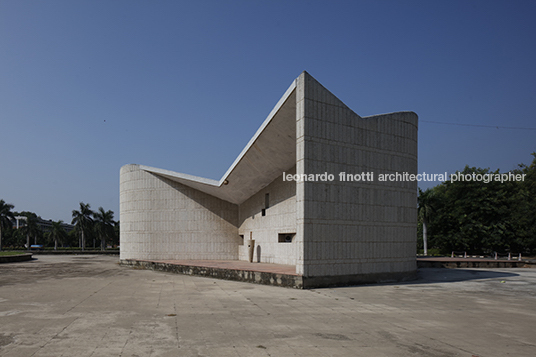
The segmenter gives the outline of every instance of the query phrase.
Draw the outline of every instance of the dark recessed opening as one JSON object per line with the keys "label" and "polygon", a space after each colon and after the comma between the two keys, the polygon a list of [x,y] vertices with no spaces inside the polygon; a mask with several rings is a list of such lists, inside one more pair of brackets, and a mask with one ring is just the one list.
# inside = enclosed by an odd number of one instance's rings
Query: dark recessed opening
{"label": "dark recessed opening", "polygon": [[292,243],[296,234],[297,233],[279,233],[278,236],[278,242],[281,243]]}

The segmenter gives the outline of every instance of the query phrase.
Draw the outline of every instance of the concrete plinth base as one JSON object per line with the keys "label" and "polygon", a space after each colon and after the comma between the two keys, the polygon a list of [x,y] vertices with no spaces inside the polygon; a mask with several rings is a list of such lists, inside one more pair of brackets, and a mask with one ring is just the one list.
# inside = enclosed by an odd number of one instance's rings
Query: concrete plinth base
{"label": "concrete plinth base", "polygon": [[229,280],[276,286],[296,288],[299,289],[303,288],[302,276],[280,273],[229,268],[221,268],[210,266],[194,265],[171,263],[153,261],[133,260],[121,260],[120,263],[122,265],[152,270],[207,277],[219,279]]}
{"label": "concrete plinth base", "polygon": [[416,278],[416,271],[400,273],[368,274],[360,274],[336,276],[306,277],[293,272],[293,266],[289,266],[274,264],[250,263],[242,261],[202,261],[198,260],[184,261],[155,261],[123,259],[119,261],[121,265],[145,269],[220,279],[300,289],[305,289],[377,283],[381,283],[412,280]]}

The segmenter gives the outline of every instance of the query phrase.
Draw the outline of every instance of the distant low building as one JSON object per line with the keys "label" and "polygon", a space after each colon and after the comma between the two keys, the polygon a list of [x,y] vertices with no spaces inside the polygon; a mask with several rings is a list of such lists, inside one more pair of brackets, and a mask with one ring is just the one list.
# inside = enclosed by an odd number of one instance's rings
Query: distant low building
{"label": "distant low building", "polygon": [[360,117],[307,73],[303,72],[290,86],[245,148],[221,179],[217,181],[141,165],[125,165],[120,170],[120,228],[121,236],[120,259],[125,260],[168,260],[179,259],[248,260],[248,239],[254,239],[254,261],[293,265],[307,287],[408,279],[416,273],[417,182],[405,180],[380,180],[378,175],[417,174],[417,138],[418,118],[414,112],[401,112],[364,117]]}
{"label": "distant low building", "polygon": [[[50,232],[52,229],[52,225],[53,221],[51,220],[46,220],[39,218],[37,222],[37,223],[43,232]],[[67,233],[68,233],[73,230],[75,226],[70,224],[64,223],[61,224]]]}
{"label": "distant low building", "polygon": [[[52,220],[45,220],[39,217],[38,217],[36,222],[40,229],[44,232],[50,232],[52,229]],[[16,216],[14,222],[12,219],[13,228],[16,229],[20,228],[25,226],[26,224],[27,217],[25,216]],[[67,233],[71,231],[75,228],[74,225],[69,224],[65,223],[62,223],[62,227],[64,228]]]}

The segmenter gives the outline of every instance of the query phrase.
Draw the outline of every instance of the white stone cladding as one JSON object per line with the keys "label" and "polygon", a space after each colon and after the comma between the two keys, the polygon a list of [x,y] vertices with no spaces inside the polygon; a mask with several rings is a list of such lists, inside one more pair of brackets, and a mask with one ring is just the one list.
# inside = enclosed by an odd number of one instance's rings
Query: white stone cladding
{"label": "white stone cladding", "polygon": [[303,244],[303,256],[299,257],[303,264],[303,271],[299,272],[305,276],[374,275],[387,277],[393,273],[410,273],[416,270],[415,248],[417,213],[417,182],[378,182],[378,174],[402,172],[417,174],[417,115],[412,112],[393,113],[364,118],[358,116],[308,74],[304,73],[298,78],[297,89],[297,172],[311,174],[327,172],[336,176],[341,172],[356,174],[371,172],[377,176],[370,182],[341,182],[337,176],[332,182],[302,182],[297,184],[297,215],[299,244]]}
{"label": "white stone cladding", "polygon": [[[258,192],[239,206],[239,233],[247,241],[251,235],[255,242],[255,261],[292,265],[296,265],[296,253],[295,242],[279,242],[279,233],[296,233],[296,181],[284,181],[282,175],[266,187]],[[248,254],[247,245],[245,244],[239,247],[239,260],[248,260]],[[266,194],[269,194],[269,208],[265,208],[265,203]],[[296,168],[292,168],[286,172],[293,175]],[[264,208],[265,216],[261,215]]]}
{"label": "white stone cladding", "polygon": [[[295,265],[296,272],[309,280],[303,280],[304,286],[323,286],[407,278],[416,272],[417,181],[379,181],[379,174],[417,174],[417,140],[418,118],[414,112],[400,112],[361,118],[307,73],[303,72],[291,85],[245,148],[221,179],[217,181],[139,165],[126,165],[121,170],[120,204],[121,236],[121,260],[203,259],[248,260],[247,241],[251,236],[255,241],[254,261]],[[333,181],[284,181],[282,173],[289,174],[332,174]],[[340,173],[355,175],[364,174],[375,175],[371,181],[341,181]],[[295,234],[291,243],[279,242],[281,233]],[[266,194],[270,195],[267,209]]]}
{"label": "white stone cladding", "polygon": [[120,259],[162,260],[167,259],[238,259],[237,249],[239,238],[237,229],[238,217],[238,209],[237,205],[224,201],[184,185],[142,170],[138,165],[126,165],[121,168],[120,179]]}

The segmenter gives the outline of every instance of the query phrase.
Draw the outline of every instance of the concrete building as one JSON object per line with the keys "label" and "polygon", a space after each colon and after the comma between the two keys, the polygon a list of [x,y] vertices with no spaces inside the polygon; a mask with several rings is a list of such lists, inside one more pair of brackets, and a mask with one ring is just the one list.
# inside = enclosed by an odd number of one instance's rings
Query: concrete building
{"label": "concrete building", "polygon": [[127,165],[121,168],[120,181],[121,260],[163,260],[186,259],[221,260],[249,260],[247,243],[250,238],[255,240],[254,262],[293,265],[307,287],[406,279],[412,277],[416,270],[417,181],[408,180],[408,174],[417,174],[417,115],[412,112],[399,112],[361,118],[307,73],[303,72],[289,87],[253,137],[232,165],[219,181],[212,180],[141,165]]}

